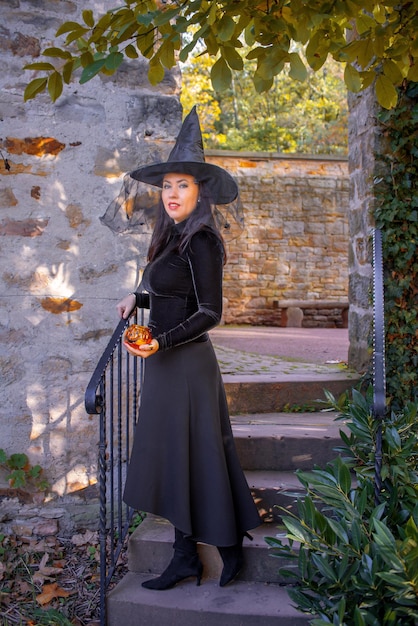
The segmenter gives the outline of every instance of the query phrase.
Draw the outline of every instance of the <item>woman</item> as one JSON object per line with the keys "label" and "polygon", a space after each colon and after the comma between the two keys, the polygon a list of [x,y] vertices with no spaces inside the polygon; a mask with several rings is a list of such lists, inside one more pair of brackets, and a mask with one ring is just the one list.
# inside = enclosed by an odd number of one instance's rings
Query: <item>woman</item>
{"label": "woman", "polygon": [[144,167],[130,174],[134,179],[161,187],[161,202],[148,254],[148,264],[144,271],[142,285],[146,291],[129,294],[117,306],[119,315],[127,319],[135,307],[150,308],[149,326],[153,336],[152,342],[137,349],[125,343],[126,349],[133,355],[147,359],[138,420],[124,494],[124,501],[135,509],[152,513],[167,519],[175,526],[174,557],[162,575],[142,584],[149,589],[168,589],[184,578],[195,576],[199,585],[203,568],[196,550],[196,541],[218,546],[224,565],[219,585],[226,586],[239,572],[243,563],[242,541],[248,530],[260,525],[260,519],[238,460],[231,429],[223,384],[215,354],[207,332],[220,322],[222,310],[222,276],[225,253],[223,242],[212,213],[215,204],[225,204],[234,200],[239,192],[234,179],[223,169],[205,162],[200,128],[196,110],[192,109],[185,121],[167,162]]}

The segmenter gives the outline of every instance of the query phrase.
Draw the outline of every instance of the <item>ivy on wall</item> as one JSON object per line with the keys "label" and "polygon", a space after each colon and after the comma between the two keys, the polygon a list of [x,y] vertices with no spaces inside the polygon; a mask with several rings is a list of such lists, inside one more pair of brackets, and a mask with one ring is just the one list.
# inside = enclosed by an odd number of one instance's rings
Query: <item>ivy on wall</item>
{"label": "ivy on wall", "polygon": [[417,377],[418,365],[418,268],[417,248],[418,228],[418,195],[417,190],[418,168],[418,83],[408,82],[400,91],[400,97],[397,107],[389,111],[382,111],[379,116],[380,127],[385,139],[385,148],[379,158],[383,165],[382,174],[377,180],[375,197],[376,203],[375,216],[376,226],[382,230],[383,252],[385,275],[386,366],[387,382],[387,394],[394,407],[404,406],[408,400],[416,400],[418,393]]}

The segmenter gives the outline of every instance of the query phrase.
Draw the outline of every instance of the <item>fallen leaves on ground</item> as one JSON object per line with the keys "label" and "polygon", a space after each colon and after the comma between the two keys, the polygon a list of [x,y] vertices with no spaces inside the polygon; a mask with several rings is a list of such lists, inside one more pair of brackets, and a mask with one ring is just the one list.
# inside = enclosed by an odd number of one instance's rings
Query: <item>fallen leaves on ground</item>
{"label": "fallen leaves on ground", "polygon": [[[47,537],[39,540],[27,540],[12,536],[0,536],[0,626],[95,626],[99,624],[99,586],[100,582],[99,561],[99,544],[97,534],[89,529],[70,538]],[[117,570],[116,581],[122,577],[126,570],[126,554],[123,550]]]}
{"label": "fallen leaves on ground", "polygon": [[71,592],[65,590],[56,583],[45,585],[42,588],[42,593],[36,596],[37,602],[42,606],[51,603],[53,599],[60,598],[66,598],[72,594],[70,593],[75,593],[75,591]]}

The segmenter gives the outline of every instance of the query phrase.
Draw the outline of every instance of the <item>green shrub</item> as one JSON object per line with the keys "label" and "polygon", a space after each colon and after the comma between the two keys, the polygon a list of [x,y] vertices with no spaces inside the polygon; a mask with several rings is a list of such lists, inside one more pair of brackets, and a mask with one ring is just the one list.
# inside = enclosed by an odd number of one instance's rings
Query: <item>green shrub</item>
{"label": "green shrub", "polygon": [[418,436],[417,405],[409,402],[404,410],[390,415],[382,424],[382,486],[377,500],[374,479],[377,423],[372,414],[372,394],[370,389],[365,397],[354,390],[350,401],[339,419],[345,419],[345,427],[341,434],[341,456],[326,465],[325,469],[316,468],[310,472],[296,472],[308,495],[298,501],[298,513],[282,516],[288,541],[284,541],[278,536],[265,538],[274,555],[295,559],[295,567],[281,571],[296,583],[288,587],[290,596],[299,610],[314,616],[310,623],[314,626],[336,625],[343,626],[415,626],[418,622],[418,487],[417,474]]}

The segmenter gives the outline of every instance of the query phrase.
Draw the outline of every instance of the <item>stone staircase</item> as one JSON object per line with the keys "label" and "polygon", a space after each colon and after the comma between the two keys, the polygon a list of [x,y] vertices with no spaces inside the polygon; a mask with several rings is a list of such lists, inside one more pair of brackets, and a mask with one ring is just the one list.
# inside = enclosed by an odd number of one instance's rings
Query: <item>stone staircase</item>
{"label": "stone staircase", "polygon": [[298,469],[311,469],[315,464],[324,465],[337,453],[333,450],[340,442],[339,431],[342,426],[340,422],[335,423],[336,414],[328,412],[283,413],[284,405],[304,406],[323,396],[323,389],[328,389],[337,396],[356,382],[351,375],[339,373],[335,376],[282,377],[260,376],[224,376],[234,435],[241,463],[264,523],[252,532],[253,540],[244,539],[245,564],[237,580],[222,589],[218,584],[222,568],[222,562],[215,546],[199,545],[199,553],[204,566],[204,575],[201,586],[197,587],[193,579],[183,581],[171,590],[154,591],[141,588],[141,582],[163,571],[171,558],[174,530],[168,522],[149,515],[132,536],[129,543],[129,573],[109,594],[107,604],[107,626],[256,626],[305,626],[310,622],[308,617],[294,609],[286,591],[286,583],[280,575],[279,569],[288,565],[285,560],[273,556],[264,539],[280,533],[280,507],[292,509],[303,488],[293,473]]}

